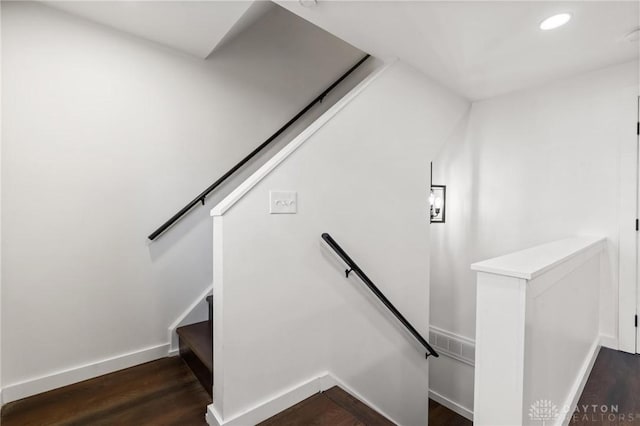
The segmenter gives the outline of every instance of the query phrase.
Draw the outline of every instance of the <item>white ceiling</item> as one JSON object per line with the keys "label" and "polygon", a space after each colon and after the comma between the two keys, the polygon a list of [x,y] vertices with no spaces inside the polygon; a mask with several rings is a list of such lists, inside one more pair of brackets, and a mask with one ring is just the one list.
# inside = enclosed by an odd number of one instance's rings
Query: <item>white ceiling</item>
{"label": "white ceiling", "polygon": [[[640,25],[639,1],[580,1],[568,2],[546,1],[335,1],[319,0],[317,6],[310,7],[311,1],[277,0],[277,3],[362,50],[383,58],[396,57],[414,66],[452,90],[472,100],[482,99],[540,84],[544,82],[639,58],[639,42],[626,41],[623,36]],[[229,1],[129,1],[44,1],[48,5],[141,37],[203,58],[256,21],[274,5],[268,1],[233,0]],[[566,26],[546,32],[539,30],[538,25],[543,19],[553,14],[569,11],[574,17]]]}
{"label": "white ceiling", "polygon": [[[639,3],[635,1],[579,1],[575,2],[533,1],[335,1],[319,0],[316,7],[303,6],[297,1],[276,0],[278,4],[321,27],[364,51],[383,57],[397,57],[421,70],[426,74],[465,97],[475,100],[486,98],[532,86],[551,80],[639,58],[638,42],[624,41],[624,35],[639,26]],[[565,11],[572,13],[573,19],[564,27],[544,32],[538,29],[539,23],[548,16]]]}
{"label": "white ceiling", "polygon": [[128,1],[42,1],[47,5],[67,12],[158,43],[192,54],[204,59],[216,48],[249,26],[267,12],[274,5],[270,2],[241,0],[231,1]]}

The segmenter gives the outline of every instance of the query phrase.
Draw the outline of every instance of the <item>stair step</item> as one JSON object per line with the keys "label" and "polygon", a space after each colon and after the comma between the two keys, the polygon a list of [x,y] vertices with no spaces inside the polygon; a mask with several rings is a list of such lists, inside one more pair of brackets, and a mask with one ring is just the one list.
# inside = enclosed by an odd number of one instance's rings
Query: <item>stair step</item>
{"label": "stair step", "polygon": [[180,355],[189,366],[208,393],[212,394],[213,376],[213,338],[209,320],[201,322],[181,327],[176,330],[179,337],[179,347]]}

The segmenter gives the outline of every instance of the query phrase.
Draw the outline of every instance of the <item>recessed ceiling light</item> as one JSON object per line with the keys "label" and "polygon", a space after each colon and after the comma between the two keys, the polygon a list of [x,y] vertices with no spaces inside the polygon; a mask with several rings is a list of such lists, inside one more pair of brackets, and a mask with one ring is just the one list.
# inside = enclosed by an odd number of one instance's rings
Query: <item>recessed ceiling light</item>
{"label": "recessed ceiling light", "polygon": [[540,23],[540,30],[549,30],[557,28],[567,23],[571,18],[571,14],[567,13],[560,13],[562,14],[557,14],[550,17],[546,19]]}

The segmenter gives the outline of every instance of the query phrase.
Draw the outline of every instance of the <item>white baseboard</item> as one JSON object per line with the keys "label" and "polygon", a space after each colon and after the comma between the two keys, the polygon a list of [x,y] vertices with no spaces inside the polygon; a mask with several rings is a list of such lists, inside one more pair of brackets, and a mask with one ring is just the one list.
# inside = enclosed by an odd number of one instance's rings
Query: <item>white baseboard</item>
{"label": "white baseboard", "polygon": [[619,345],[617,337],[610,335],[606,335],[602,334],[604,335],[600,335],[600,345],[614,350],[619,350]]}
{"label": "white baseboard", "polygon": [[592,369],[600,349],[601,345],[601,339],[597,338],[593,343],[584,362],[579,371],[578,376],[572,386],[564,406],[568,408],[568,411],[564,417],[560,416],[556,424],[567,426],[572,418],[572,414],[576,408]]}
{"label": "white baseboard", "polygon": [[433,390],[429,390],[429,398],[432,399],[440,404],[462,416],[473,422],[473,411],[466,407],[465,407],[450,399],[441,395]]}
{"label": "white baseboard", "polygon": [[248,410],[229,419],[223,419],[220,415],[216,407],[212,404],[207,407],[207,413],[205,417],[209,426],[243,426],[257,424],[279,413],[313,395],[328,389],[334,386],[338,386],[389,419],[379,408],[372,404],[352,389],[342,381],[328,372],[317,377],[308,380],[283,392],[273,398],[263,402]]}
{"label": "white baseboard", "polygon": [[250,409],[240,414],[234,416],[228,419],[223,419],[220,415],[216,407],[212,404],[207,407],[207,420],[211,426],[239,426],[254,425],[259,423],[315,394],[324,390],[321,386],[327,374],[306,381],[285,391],[271,399],[262,402]]}
{"label": "white baseboard", "polygon": [[169,344],[167,343],[112,357],[91,363],[67,369],[50,374],[11,384],[4,387],[1,392],[3,404],[51,390],[57,388],[82,381],[154,360],[166,357],[169,349]]}
{"label": "white baseboard", "polygon": [[208,425],[218,425],[217,420],[213,413],[214,409],[212,404],[207,407],[207,410],[205,414],[205,421],[206,421]]}

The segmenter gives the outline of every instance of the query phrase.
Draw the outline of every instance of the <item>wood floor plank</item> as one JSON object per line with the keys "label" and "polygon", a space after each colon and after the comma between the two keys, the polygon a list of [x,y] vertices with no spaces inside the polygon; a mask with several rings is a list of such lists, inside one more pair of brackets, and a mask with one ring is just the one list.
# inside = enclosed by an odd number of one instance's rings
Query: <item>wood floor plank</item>
{"label": "wood floor plank", "polygon": [[[153,420],[155,415],[162,414],[168,423],[159,422],[154,424],[204,424],[204,414],[211,399],[188,368],[179,357],[162,359],[120,371],[7,404],[2,409],[0,420],[1,426],[62,425],[93,425],[99,423],[98,418],[113,419],[110,424],[129,425],[143,424],[149,419]],[[183,419],[188,419],[189,423],[184,423]]]}
{"label": "wood floor plank", "polygon": [[323,392],[325,396],[349,412],[368,426],[393,426],[395,424],[382,415],[339,387],[335,386]]}
{"label": "wood floor plank", "polygon": [[[395,424],[339,387],[334,387],[322,393],[317,394],[295,405],[273,417],[259,424],[259,426],[294,426],[321,425],[325,426],[340,425],[390,426]],[[434,401],[429,400],[429,426],[471,426],[472,422]]]}
{"label": "wood floor plank", "polygon": [[319,393],[313,396],[267,420],[258,425],[263,426],[366,426],[354,416],[321,393]]}
{"label": "wood floor plank", "polygon": [[435,401],[430,399],[429,402],[429,426],[471,426],[472,422],[460,415]]}
{"label": "wood floor plank", "polygon": [[584,425],[623,426],[640,425],[640,356],[602,347],[599,352],[587,382],[578,403],[578,410],[569,421],[569,425],[573,426]]}
{"label": "wood floor plank", "polygon": [[206,407],[210,402],[203,394],[201,385],[197,382],[192,381],[188,383],[177,384],[163,391],[147,395],[143,398],[138,398],[115,408],[94,412],[66,424],[70,425],[94,425],[98,426],[105,425],[199,425],[206,426],[205,415]]}

